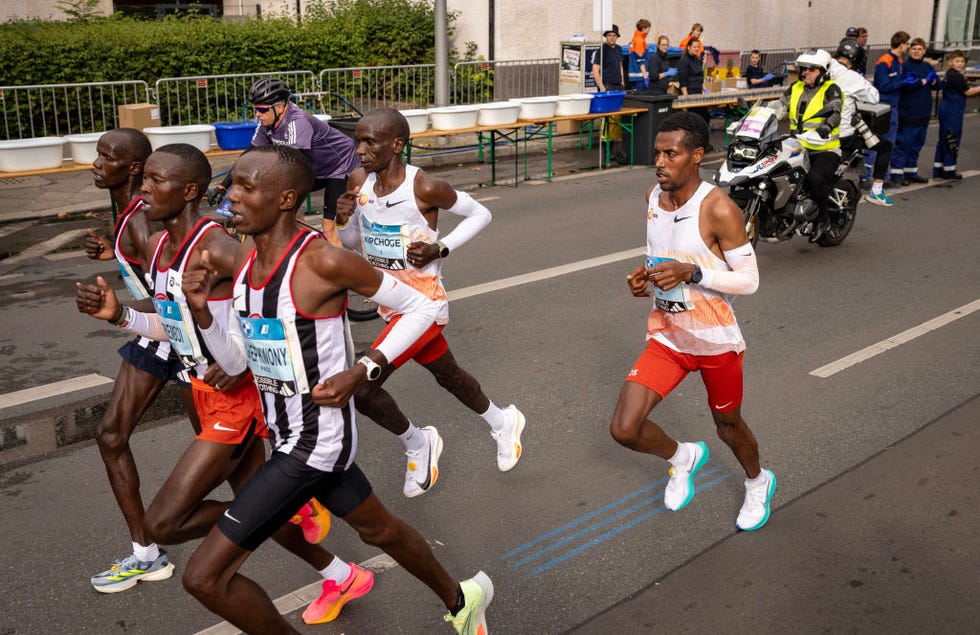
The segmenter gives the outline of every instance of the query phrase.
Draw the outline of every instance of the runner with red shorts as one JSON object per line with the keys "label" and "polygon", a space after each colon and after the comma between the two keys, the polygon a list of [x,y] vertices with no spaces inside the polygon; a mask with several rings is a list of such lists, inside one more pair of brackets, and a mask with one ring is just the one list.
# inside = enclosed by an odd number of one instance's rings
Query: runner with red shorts
{"label": "runner with red shorts", "polygon": [[701,117],[683,111],[667,118],[660,127],[655,146],[657,184],[647,191],[647,262],[626,276],[633,296],[655,298],[648,321],[647,346],[626,377],[610,426],[612,438],[628,448],[664,458],[672,465],[664,496],[664,506],[673,512],[685,508],[695,493],[694,475],[709,461],[709,448],[703,441],[678,443],[648,417],[653,409],[691,372],[699,371],[707,391],[708,404],[720,438],[729,446],[746,473],[746,495],[736,521],[737,529],[749,531],[759,529],[768,521],[776,480],[771,470],[760,468],[758,444],[740,413],[743,394],[742,361],[745,344],[730,304],[733,296],[755,293],[759,278],[754,250],[746,234],[740,210],[722,190],[700,180],[699,167],[708,143],[708,128]]}

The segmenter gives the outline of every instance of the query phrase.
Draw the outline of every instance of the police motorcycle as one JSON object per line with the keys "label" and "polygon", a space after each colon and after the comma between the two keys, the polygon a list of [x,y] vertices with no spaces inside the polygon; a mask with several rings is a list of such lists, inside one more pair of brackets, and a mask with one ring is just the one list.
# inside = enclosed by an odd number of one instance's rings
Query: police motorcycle
{"label": "police motorcycle", "polygon": [[[746,232],[754,246],[760,238],[766,242],[779,243],[790,239],[795,235],[810,236],[815,229],[819,211],[809,192],[805,177],[810,167],[809,157],[798,137],[815,144],[824,141],[814,132],[782,134],[778,131],[777,112],[757,101],[750,109],[743,97],[738,98],[739,107],[748,111],[744,117],[730,126],[729,131],[734,137],[725,160],[715,175],[716,185],[729,188],[729,195],[742,210],[746,225]],[[833,247],[842,243],[853,227],[860,195],[857,184],[845,174],[849,166],[857,160],[863,160],[862,151],[858,150],[843,159],[833,178],[829,203],[830,226],[816,242],[823,247]],[[821,118],[830,114],[821,110],[811,118]]]}

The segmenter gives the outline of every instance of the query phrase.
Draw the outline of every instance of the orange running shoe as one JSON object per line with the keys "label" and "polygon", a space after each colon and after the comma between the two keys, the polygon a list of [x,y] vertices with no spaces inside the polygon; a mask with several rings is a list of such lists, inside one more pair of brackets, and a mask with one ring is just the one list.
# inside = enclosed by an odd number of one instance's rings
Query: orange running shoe
{"label": "orange running shoe", "polygon": [[315,498],[311,498],[309,502],[302,507],[297,514],[290,519],[291,523],[301,527],[306,541],[312,544],[320,543],[328,535],[331,525],[331,518],[328,510]]}
{"label": "orange running shoe", "polygon": [[309,605],[302,615],[304,622],[311,625],[329,622],[337,618],[343,606],[349,601],[366,595],[373,587],[374,577],[372,572],[364,569],[351,562],[351,573],[345,581],[339,585],[334,580],[324,580],[322,587],[323,591],[319,598]]}

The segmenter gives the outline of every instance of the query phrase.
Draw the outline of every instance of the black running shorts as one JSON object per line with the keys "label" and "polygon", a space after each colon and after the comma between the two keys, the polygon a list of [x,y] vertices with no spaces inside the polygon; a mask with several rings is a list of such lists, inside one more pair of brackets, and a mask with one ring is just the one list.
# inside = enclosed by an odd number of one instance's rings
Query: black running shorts
{"label": "black running shorts", "polygon": [[356,463],[344,472],[323,472],[307,465],[298,459],[274,450],[271,458],[258,469],[240,491],[225,514],[218,520],[218,527],[226,537],[240,547],[253,551],[291,518],[310,499],[315,497],[336,517],[342,518],[354,510],[372,494],[372,487]]}

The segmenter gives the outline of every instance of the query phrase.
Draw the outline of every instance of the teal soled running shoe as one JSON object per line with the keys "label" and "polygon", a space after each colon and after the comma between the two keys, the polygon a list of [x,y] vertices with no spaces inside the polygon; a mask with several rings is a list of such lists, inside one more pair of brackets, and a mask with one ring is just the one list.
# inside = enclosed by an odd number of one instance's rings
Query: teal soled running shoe
{"label": "teal soled running shoe", "polygon": [[691,500],[696,492],[693,481],[695,474],[708,462],[710,454],[708,446],[703,442],[685,443],[689,453],[689,460],[686,466],[672,466],[669,471],[670,477],[665,489],[664,498],[665,507],[671,511],[678,511],[684,508]]}
{"label": "teal soled running shoe", "polygon": [[769,469],[763,469],[761,473],[767,477],[766,481],[757,485],[752,485],[747,479],[745,483],[746,493],[743,505],[740,510],[736,523],[737,529],[744,531],[752,531],[757,530],[764,526],[770,517],[771,509],[771,500],[777,485],[775,476]]}
{"label": "teal soled running shoe", "polygon": [[126,590],[134,586],[140,581],[161,581],[169,578],[173,575],[174,565],[169,560],[166,552],[161,550],[159,556],[152,562],[139,561],[135,555],[131,555],[122,560],[116,561],[110,569],[91,578],[91,583],[95,590],[102,593],[114,593]]}

